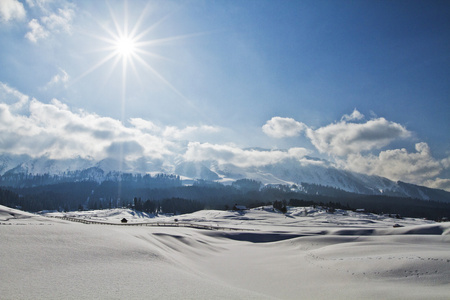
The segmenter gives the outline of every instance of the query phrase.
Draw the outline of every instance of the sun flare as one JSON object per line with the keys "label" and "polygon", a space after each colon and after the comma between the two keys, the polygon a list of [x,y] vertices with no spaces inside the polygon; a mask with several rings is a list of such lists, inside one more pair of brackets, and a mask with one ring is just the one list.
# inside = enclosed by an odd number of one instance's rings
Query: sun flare
{"label": "sun flare", "polygon": [[[130,82],[130,75],[134,74],[134,81],[142,83],[142,74],[137,74],[140,72],[147,72],[152,75],[155,84],[163,84],[178,95],[189,105],[193,106],[189,100],[168,80],[157,70],[153,66],[152,62],[156,60],[170,60],[165,57],[153,51],[154,47],[179,40],[201,35],[202,33],[172,36],[161,38],[155,38],[158,34],[155,29],[167,19],[167,16],[157,20],[149,26],[143,27],[146,19],[146,14],[149,9],[149,4],[143,9],[137,18],[130,18],[127,1],[124,1],[123,13],[123,18],[118,18],[115,13],[113,7],[108,4],[110,15],[110,22],[98,22],[103,31],[102,35],[87,33],[94,38],[103,42],[103,46],[95,50],[106,54],[101,59],[73,81],[77,81],[110,62],[111,66],[105,80],[108,80],[115,72],[120,73],[121,77],[121,99],[123,111],[125,106],[126,96],[127,82]],[[129,24],[130,19],[133,19],[133,24]],[[122,70],[117,72],[119,68]]]}
{"label": "sun flare", "polygon": [[137,45],[133,39],[126,36],[118,38],[115,42],[115,46],[117,54],[123,57],[127,57],[131,55],[135,55],[137,50]]}

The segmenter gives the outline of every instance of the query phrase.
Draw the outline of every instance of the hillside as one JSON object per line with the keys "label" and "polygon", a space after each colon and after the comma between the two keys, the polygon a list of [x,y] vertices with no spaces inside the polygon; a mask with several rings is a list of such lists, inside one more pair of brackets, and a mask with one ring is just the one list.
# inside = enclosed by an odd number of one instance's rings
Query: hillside
{"label": "hillside", "polygon": [[[393,218],[339,211],[332,214],[314,207],[290,208],[287,216],[263,207],[242,212],[220,211],[201,211],[191,214],[177,216],[178,222],[190,222],[220,227],[214,230],[203,230],[181,227],[113,225],[87,225],[47,216],[63,216],[55,213],[36,215],[0,206],[0,224],[2,267],[0,274],[0,293],[4,299],[69,299],[116,298],[139,299],[150,297],[164,299],[295,299],[299,296],[310,299],[399,299],[443,299],[447,298],[450,273],[448,251],[450,224],[413,219],[398,220]],[[173,216],[157,217],[137,214],[129,210],[103,210],[91,212],[67,212],[70,216],[118,223],[121,217],[129,218],[131,224],[163,221],[176,223]],[[229,227],[240,228],[241,231],[219,230]],[[394,229],[394,223],[403,226]]]}

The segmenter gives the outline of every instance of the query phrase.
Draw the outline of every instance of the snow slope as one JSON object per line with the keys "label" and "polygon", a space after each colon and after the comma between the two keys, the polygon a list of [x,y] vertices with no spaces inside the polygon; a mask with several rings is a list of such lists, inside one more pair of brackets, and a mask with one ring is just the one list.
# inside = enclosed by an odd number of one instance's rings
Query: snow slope
{"label": "snow slope", "polygon": [[[24,155],[16,156],[0,154],[0,175],[7,177],[18,173],[31,174],[43,174],[73,176],[75,180],[90,178],[100,182],[111,178],[106,178],[109,171],[119,176],[119,172],[137,173],[141,174],[150,173],[156,173],[175,174],[181,176],[186,183],[191,183],[197,179],[220,182],[226,184],[244,178],[256,180],[266,184],[276,184],[291,185],[295,184],[301,188],[302,183],[326,186],[340,189],[344,191],[362,194],[395,196],[416,198],[426,200],[450,201],[450,193],[441,190],[437,190],[400,182],[394,182],[386,178],[356,173],[337,168],[331,163],[325,160],[309,157],[304,161],[293,159],[287,159],[257,167],[253,166],[246,167],[230,164],[220,164],[216,161],[203,161],[199,162],[185,161],[180,157],[173,161],[169,160],[163,161],[142,157],[135,160],[120,161],[109,157],[98,162],[91,158],[51,159],[45,156],[33,158]],[[80,174],[86,175],[80,179]]]}
{"label": "snow slope", "polygon": [[[450,224],[410,219],[400,220],[384,217],[339,211],[333,215],[312,207],[290,209],[287,216],[272,211],[268,207],[242,212],[220,211],[203,211],[181,216],[152,216],[133,214],[128,210],[111,210],[83,213],[70,213],[74,216],[119,224],[110,226],[82,224],[26,213],[0,206],[0,294],[2,299],[194,299],[422,299],[447,299],[450,280]],[[212,223],[224,230],[204,230],[176,227],[120,226],[119,218],[126,216],[132,224],[165,221]],[[227,227],[247,228],[255,230],[229,231]],[[393,223],[398,223],[405,227],[393,228]]]}

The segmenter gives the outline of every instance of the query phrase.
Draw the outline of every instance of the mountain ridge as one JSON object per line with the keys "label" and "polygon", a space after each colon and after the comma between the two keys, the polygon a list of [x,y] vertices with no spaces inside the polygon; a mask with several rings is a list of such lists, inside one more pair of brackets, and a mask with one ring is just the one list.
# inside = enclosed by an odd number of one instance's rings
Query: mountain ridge
{"label": "mountain ridge", "polygon": [[120,161],[113,158],[109,158],[98,161],[91,158],[51,159],[45,156],[34,158],[24,155],[15,156],[3,154],[0,158],[0,167],[1,185],[5,186],[6,179],[10,180],[19,174],[43,175],[72,177],[76,180],[91,180],[99,182],[106,180],[120,180],[119,173],[150,174],[172,174],[180,176],[184,184],[191,184],[197,180],[212,181],[227,184],[243,178],[259,181],[264,185],[280,185],[295,186],[301,190],[303,183],[335,188],[348,192],[366,195],[378,195],[395,196],[450,202],[450,192],[399,181],[395,182],[380,176],[362,174],[336,168],[330,162],[316,158],[307,158],[308,163],[290,158],[274,163],[258,166],[243,167],[234,165],[230,163],[220,164],[216,161],[189,161],[179,158],[175,161],[163,163],[143,157],[133,161]]}

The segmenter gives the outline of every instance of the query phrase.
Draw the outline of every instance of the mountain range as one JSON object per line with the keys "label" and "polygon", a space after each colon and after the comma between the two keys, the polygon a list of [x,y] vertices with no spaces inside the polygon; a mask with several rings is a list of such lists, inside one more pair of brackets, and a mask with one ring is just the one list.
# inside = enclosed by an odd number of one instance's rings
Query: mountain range
{"label": "mountain range", "polygon": [[308,192],[307,185],[313,185],[328,188],[333,188],[352,193],[368,195],[382,195],[414,198],[424,200],[430,200],[450,202],[450,193],[443,190],[429,188],[399,181],[395,182],[386,178],[362,174],[336,168],[329,162],[325,160],[311,157],[307,157],[307,163],[293,159],[285,159],[278,162],[257,167],[244,167],[231,164],[221,164],[216,161],[187,161],[180,157],[173,161],[165,162],[157,161],[143,157],[135,160],[120,161],[116,159],[109,158],[98,161],[92,158],[77,157],[69,159],[52,159],[45,156],[35,158],[25,155],[14,155],[2,154],[0,158],[0,174],[3,181],[17,174],[45,174],[56,176],[72,177],[76,180],[94,180],[100,182],[113,178],[120,178],[116,175],[121,173],[156,174],[172,174],[180,176],[184,185],[188,185],[193,183],[197,180],[215,181],[223,184],[229,184],[240,179],[250,179],[258,181],[265,185],[286,185],[298,191]]}

